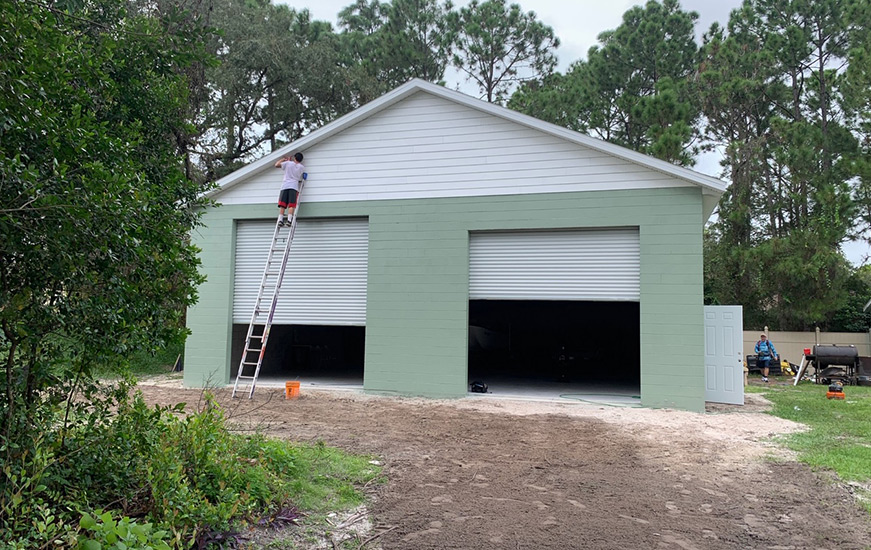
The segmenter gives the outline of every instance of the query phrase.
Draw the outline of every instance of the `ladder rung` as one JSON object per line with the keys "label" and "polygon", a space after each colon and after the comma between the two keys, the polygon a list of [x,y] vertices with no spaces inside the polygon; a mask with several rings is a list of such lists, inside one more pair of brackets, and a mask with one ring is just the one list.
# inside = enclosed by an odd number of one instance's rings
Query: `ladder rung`
{"label": "ladder rung", "polygon": [[252,380],[256,377],[252,376],[248,376],[240,375],[236,378],[241,379],[250,379]]}
{"label": "ladder rung", "polygon": [[243,365],[257,365],[257,362],[242,362]]}
{"label": "ladder rung", "polygon": [[260,350],[260,348],[246,348],[245,352],[259,352]]}

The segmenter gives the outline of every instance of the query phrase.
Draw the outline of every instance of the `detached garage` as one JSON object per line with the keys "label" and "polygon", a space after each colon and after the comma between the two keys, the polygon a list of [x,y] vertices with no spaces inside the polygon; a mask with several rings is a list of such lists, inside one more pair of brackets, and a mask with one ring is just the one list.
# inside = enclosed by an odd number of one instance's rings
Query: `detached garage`
{"label": "detached garage", "polygon": [[228,384],[235,371],[270,240],[281,173],[272,167],[277,157],[302,150],[309,177],[302,198],[299,223],[262,373],[289,380],[303,372],[328,373],[373,392],[442,397],[464,397],[472,379],[543,379],[618,387],[641,396],[642,405],[703,409],[705,389],[702,295],[702,228],[726,186],[720,181],[416,79],[286,147],[222,179],[212,197],[221,205],[204,213],[204,226],[194,233],[208,281],[201,286],[199,303],[188,312],[185,385]]}

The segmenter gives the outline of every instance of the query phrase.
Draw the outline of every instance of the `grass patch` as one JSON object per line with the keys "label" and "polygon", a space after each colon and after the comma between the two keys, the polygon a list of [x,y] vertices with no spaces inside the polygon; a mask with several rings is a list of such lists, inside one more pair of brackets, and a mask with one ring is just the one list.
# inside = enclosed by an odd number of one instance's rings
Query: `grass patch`
{"label": "grass patch", "polygon": [[249,456],[272,457],[268,459],[274,468],[281,464],[291,464],[292,468],[285,470],[277,469],[276,473],[286,476],[289,484],[288,498],[298,509],[316,514],[353,508],[365,502],[365,496],[356,488],[373,480],[380,472],[380,467],[372,465],[372,457],[361,455],[351,455],[332,447],[328,447],[321,441],[314,444],[289,443],[285,441],[257,437],[249,439],[249,445],[258,448],[244,450],[242,454]]}
{"label": "grass patch", "polygon": [[145,376],[161,374],[165,374],[171,371],[178,357],[184,353],[184,345],[180,343],[177,344],[170,344],[167,348],[160,350],[153,354],[148,352],[141,352],[134,355],[130,361],[130,369],[131,373],[137,376]]}
{"label": "grass patch", "polygon": [[174,343],[154,353],[146,352],[140,352],[131,357],[129,367],[130,373],[138,377],[170,373],[178,357],[184,353],[184,343]]}
{"label": "grass patch", "polygon": [[97,378],[110,379],[116,379],[126,374],[130,374],[138,378],[166,374],[171,372],[179,356],[184,354],[184,343],[171,343],[167,347],[154,352],[142,351],[131,356],[128,363],[122,371],[106,367],[96,369],[94,373]]}
{"label": "grass patch", "polygon": [[[792,434],[783,438],[788,447],[797,452],[800,460],[816,468],[832,469],[845,481],[868,482],[871,478],[871,387],[845,387],[846,400],[826,399],[827,386],[801,382],[798,386],[772,386],[758,389],[774,404],[771,414],[807,425],[812,429],[805,432]],[[757,393],[750,387],[748,392]]]}

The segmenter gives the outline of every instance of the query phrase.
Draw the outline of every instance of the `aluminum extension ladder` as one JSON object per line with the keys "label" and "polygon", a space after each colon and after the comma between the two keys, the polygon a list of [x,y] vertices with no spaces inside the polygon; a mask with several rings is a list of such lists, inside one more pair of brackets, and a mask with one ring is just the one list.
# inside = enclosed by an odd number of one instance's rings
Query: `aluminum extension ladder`
{"label": "aluminum extension ladder", "polygon": [[[290,228],[285,232],[280,217],[276,223],[267,259],[246,337],[232,394],[234,399],[241,384],[250,383],[248,398],[252,398],[263,360],[283,280],[296,227],[304,184],[308,174],[304,172],[297,198],[297,203],[293,216],[289,216]],[[271,293],[271,299],[267,314],[264,321],[263,297]],[[253,367],[253,373],[249,375],[245,372],[250,372]],[[277,253],[281,253],[279,263]]]}

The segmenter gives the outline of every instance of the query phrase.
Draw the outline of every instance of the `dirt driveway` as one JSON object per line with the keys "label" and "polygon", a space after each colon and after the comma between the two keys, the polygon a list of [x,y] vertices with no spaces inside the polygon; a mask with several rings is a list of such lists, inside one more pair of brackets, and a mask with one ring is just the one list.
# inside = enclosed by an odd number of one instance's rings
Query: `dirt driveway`
{"label": "dirt driveway", "polygon": [[[871,522],[846,487],[793,461],[788,454],[770,442],[770,437],[801,428],[797,425],[745,408],[740,412],[698,414],[667,410],[625,409],[586,404],[562,404],[470,398],[453,402],[379,397],[351,393],[306,391],[301,398],[287,402],[279,390],[259,389],[252,403],[243,398],[231,402],[234,418],[255,424],[272,436],[303,441],[319,440],[350,451],[376,454],[382,458],[388,483],[378,489],[371,510],[376,529],[393,528],[378,538],[382,548],[419,549],[438,548],[729,549],[858,549],[871,547]],[[164,387],[142,386],[149,403],[196,402],[200,392]]]}

